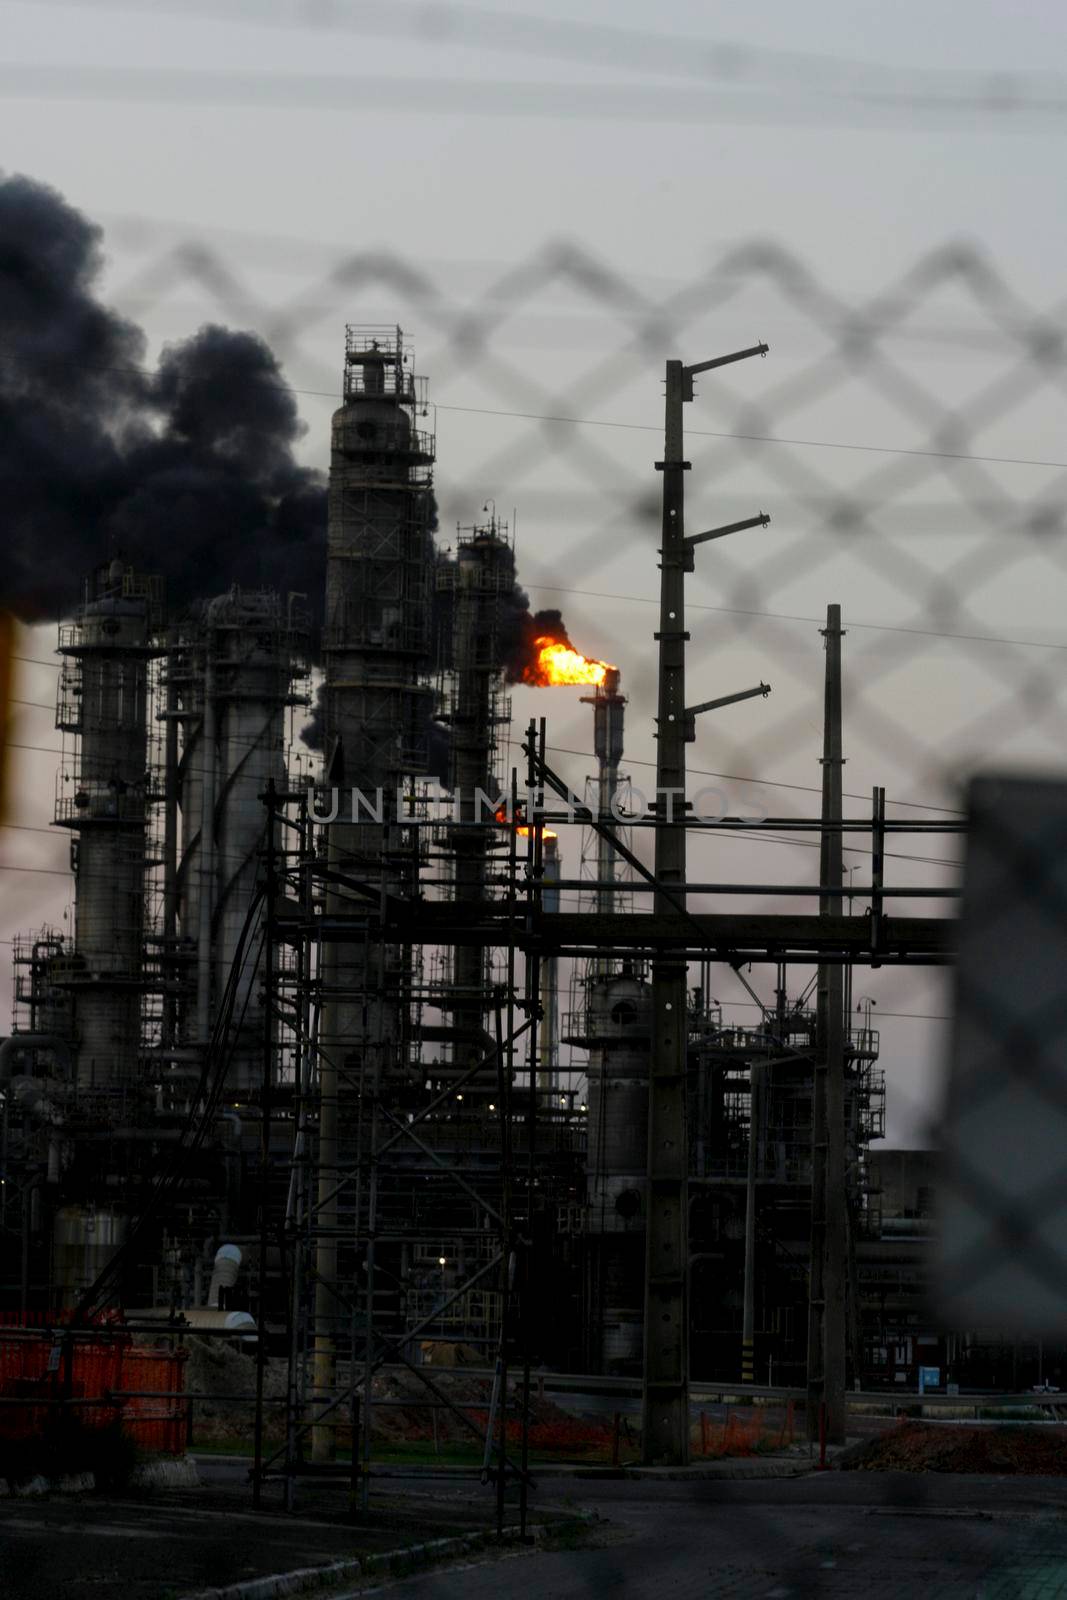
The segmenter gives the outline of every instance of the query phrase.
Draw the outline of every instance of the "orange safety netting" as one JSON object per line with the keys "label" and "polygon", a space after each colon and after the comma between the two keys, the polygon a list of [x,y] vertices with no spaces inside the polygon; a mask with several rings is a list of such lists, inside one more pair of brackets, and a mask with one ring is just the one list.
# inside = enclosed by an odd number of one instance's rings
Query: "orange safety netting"
{"label": "orange safety netting", "polygon": [[186,1405],[183,1397],[185,1350],[153,1350],[133,1346],[128,1337],[70,1334],[58,1340],[23,1326],[17,1330],[8,1324],[0,1334],[0,1439],[25,1440],[39,1434],[64,1410],[87,1428],[103,1428],[120,1420],[123,1432],[145,1453],[182,1454],[186,1437]]}
{"label": "orange safety netting", "polygon": [[775,1417],[762,1407],[753,1407],[740,1411],[728,1411],[721,1421],[700,1413],[697,1448],[702,1456],[749,1456],[760,1450],[780,1449],[793,1442],[795,1435],[793,1402],[789,1400],[783,1413]]}

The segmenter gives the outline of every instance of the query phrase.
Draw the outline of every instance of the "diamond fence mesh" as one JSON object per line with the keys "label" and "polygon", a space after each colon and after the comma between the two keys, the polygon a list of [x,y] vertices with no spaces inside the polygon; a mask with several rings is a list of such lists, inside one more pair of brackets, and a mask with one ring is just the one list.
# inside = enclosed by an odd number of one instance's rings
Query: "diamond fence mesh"
{"label": "diamond fence mesh", "polygon": [[[872,784],[886,786],[890,816],[935,819],[959,814],[959,782],[976,767],[1056,764],[1064,736],[1062,600],[1067,589],[1064,305],[1032,305],[977,248],[950,242],[875,289],[839,291],[783,245],[761,240],[740,244],[676,282],[638,280],[575,242],[550,243],[513,262],[428,262],[370,249],[339,252],[288,239],[190,242],[155,224],[114,225],[113,299],[164,342],[209,319],[255,329],[281,357],[308,424],[305,459],[326,466],[328,417],[339,393],[344,323],[398,321],[414,342],[436,414],[441,543],[490,504],[516,520],[520,576],[537,606],[559,606],[580,649],[619,662],[629,703],[625,768],[639,789],[654,767],[655,607],[664,357],[697,361],[762,337],[772,348],[766,361],[703,375],[686,417],[688,528],[716,526],[766,510],[771,526],[704,546],[687,589],[690,694],[697,700],[769,680],[773,696],[705,718],[689,755],[694,781],[722,788],[729,812],[762,808],[770,817],[813,816],[818,806],[823,620],[827,601],[841,602],[845,629],[845,810],[867,816]],[[941,976],[883,973],[876,992],[890,1082],[889,1139],[904,1143],[925,1137],[948,1005]],[[817,880],[816,838],[763,833],[693,843],[691,877],[796,886]],[[547,713],[553,758],[581,793],[592,729],[576,694],[517,692],[514,727]],[[890,848],[886,883],[945,888],[959,884],[957,840],[931,838]],[[859,835],[845,842],[853,908],[862,910],[870,847]],[[753,1002],[727,974],[719,1000],[741,1018]],[[783,904],[770,893],[749,902],[760,910]]]}

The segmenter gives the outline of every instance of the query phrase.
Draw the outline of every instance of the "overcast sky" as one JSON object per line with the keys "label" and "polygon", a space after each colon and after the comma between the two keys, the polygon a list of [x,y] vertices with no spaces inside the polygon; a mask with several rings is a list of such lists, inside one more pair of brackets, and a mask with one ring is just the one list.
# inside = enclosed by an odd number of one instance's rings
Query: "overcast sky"
{"label": "overcast sky", "polygon": [[[961,775],[990,759],[1057,765],[1067,730],[1057,696],[1066,627],[1062,528],[1040,541],[1024,530],[1033,510],[1059,515],[1065,458],[1062,353],[1039,382],[1023,340],[1036,311],[1060,328],[1067,219],[1062,194],[1067,65],[1062,9],[1050,4],[700,4],[589,0],[522,7],[215,0],[205,5],[0,3],[0,163],[54,186],[106,229],[108,294],[147,329],[153,349],[213,319],[260,330],[280,350],[307,424],[302,458],[325,468],[345,321],[402,321],[436,398],[442,527],[473,518],[487,497],[518,517],[520,568],[537,604],[561,604],[581,647],[619,662],[631,701],[627,746],[636,782],[650,759],[657,436],[664,356],[696,360],[764,337],[772,354],[705,385],[689,414],[691,527],[771,509],[772,529],[711,547],[690,587],[692,612],[694,699],[771,680],[773,697],[724,712],[693,747],[693,766],[786,784],[817,785],[822,658],[816,620],[831,600],[844,605],[849,686],[846,789],[863,797],[879,781],[898,799],[951,807]],[[855,980],[879,1001],[893,1143],[921,1137],[941,1061],[947,998],[941,979],[879,971]],[[63,918],[65,838],[7,831],[0,860],[59,874],[3,873],[2,933]],[[880,303],[888,365],[838,355],[849,324],[922,260],[951,243],[996,269],[1006,294],[950,262],[903,307]],[[720,843],[693,851],[700,877],[800,883],[814,878],[812,849]],[[577,697],[516,697],[517,719],[548,710],[561,767],[579,784],[592,734]],[[25,828],[48,824],[55,760],[28,749],[14,817]],[[24,744],[56,745],[49,712],[27,705],[18,723]],[[25,664],[21,697],[47,705],[55,689],[51,666]],[[896,862],[897,882],[952,883],[952,869]],[[776,814],[811,812],[814,794],[770,788]],[[893,453],[934,447],[999,460],[924,459]],[[697,436],[699,430],[791,438],[789,446]],[[942,862],[959,854],[949,837],[913,848]],[[41,628],[26,653],[46,662],[54,640]],[[745,1001],[735,979],[723,972],[721,1000]],[[611,429],[508,412],[629,424]],[[959,439],[944,429],[953,411],[967,419]],[[772,973],[751,975],[769,998]]]}

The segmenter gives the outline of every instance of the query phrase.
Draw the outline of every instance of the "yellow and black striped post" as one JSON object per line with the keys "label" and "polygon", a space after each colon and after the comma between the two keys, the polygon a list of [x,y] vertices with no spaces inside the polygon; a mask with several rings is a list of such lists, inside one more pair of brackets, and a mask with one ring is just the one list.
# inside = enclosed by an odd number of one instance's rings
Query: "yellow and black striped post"
{"label": "yellow and black striped post", "polygon": [[751,1383],[755,1382],[754,1365],[754,1346],[752,1340],[743,1340],[742,1347],[742,1358],[741,1379],[742,1383]]}

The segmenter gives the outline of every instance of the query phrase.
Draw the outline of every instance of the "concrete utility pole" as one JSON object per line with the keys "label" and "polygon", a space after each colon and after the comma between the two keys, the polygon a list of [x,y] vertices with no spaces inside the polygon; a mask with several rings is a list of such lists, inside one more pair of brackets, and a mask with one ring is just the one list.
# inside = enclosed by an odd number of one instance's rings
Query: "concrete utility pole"
{"label": "concrete utility pole", "polygon": [[755,1382],[754,1353],[755,1319],[757,1184],[760,1174],[762,1146],[762,1109],[765,1063],[753,1060],[749,1067],[750,1108],[749,1113],[749,1142],[747,1159],[742,1338],[742,1381],[749,1384]]}
{"label": "concrete utility pole", "polygon": [[[646,1280],[643,1384],[644,1456],[647,1463],[686,1464],[689,1451],[688,1350],[688,1276],[686,1075],[687,1057],[687,964],[683,952],[685,935],[680,926],[679,951],[661,950],[652,966],[653,1017],[649,1091]],[[685,685],[684,573],[693,569],[693,545],[738,528],[766,524],[764,516],[687,539],[684,532],[684,486],[683,405],[694,396],[693,378],[699,372],[765,352],[763,344],[687,368],[678,359],[666,362],[664,460],[656,465],[663,473],[663,494],[657,731],[657,827],[655,831],[655,913],[685,919],[686,831],[686,742],[693,737],[694,712],[687,715]]]}
{"label": "concrete utility pole", "polygon": [[[818,970],[817,1051],[814,1070],[812,1150],[812,1208],[807,1375],[808,1396],[807,1417],[809,1438],[818,1436],[820,1403],[825,1405],[826,1438],[838,1444],[845,1439],[846,1281],[847,1233],[846,1205],[844,1071],[843,973],[839,963],[823,963]],[[821,914],[838,917],[843,913],[842,810],[842,767],[841,608],[833,604],[827,608],[824,738],[822,765],[822,831],[820,857]]]}

